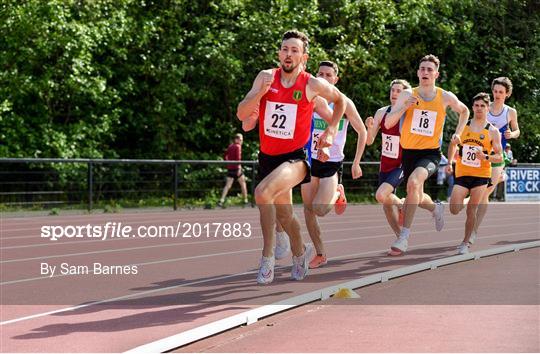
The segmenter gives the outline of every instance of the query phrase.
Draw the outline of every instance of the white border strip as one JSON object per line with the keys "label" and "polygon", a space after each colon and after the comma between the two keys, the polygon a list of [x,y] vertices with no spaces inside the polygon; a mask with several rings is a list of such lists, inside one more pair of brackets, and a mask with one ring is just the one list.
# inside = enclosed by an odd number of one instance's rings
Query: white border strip
{"label": "white border strip", "polygon": [[262,318],[312,302],[327,299],[340,288],[347,288],[354,289],[373,284],[387,281],[394,278],[436,268],[442,266],[470,260],[477,260],[484,257],[531,248],[540,247],[540,240],[526,243],[516,244],[474,252],[467,254],[447,257],[376,274],[317,290],[244,312],[165,338],[131,349],[125,353],[163,353],[242,325],[250,325]]}

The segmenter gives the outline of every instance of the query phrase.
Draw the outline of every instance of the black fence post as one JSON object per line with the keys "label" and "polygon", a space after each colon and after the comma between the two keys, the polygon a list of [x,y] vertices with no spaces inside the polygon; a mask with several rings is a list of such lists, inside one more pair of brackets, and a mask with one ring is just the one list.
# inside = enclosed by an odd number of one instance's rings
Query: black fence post
{"label": "black fence post", "polygon": [[177,208],[178,188],[178,164],[176,163],[174,163],[173,174],[173,184],[174,182],[173,191],[173,208],[176,212]]}
{"label": "black fence post", "polygon": [[88,164],[87,187],[88,185],[88,211],[91,211],[93,207],[93,165],[91,161],[89,161]]}

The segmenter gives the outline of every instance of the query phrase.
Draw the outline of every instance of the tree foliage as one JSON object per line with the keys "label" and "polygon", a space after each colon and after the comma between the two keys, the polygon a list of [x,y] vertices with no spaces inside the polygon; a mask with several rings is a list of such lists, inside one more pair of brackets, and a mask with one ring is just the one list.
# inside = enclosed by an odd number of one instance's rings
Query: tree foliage
{"label": "tree foliage", "polygon": [[[513,145],[514,154],[520,161],[540,162],[539,82],[540,78],[540,12],[536,0],[494,0],[393,0],[263,0],[101,0],[97,1],[69,0],[3,0],[0,8],[0,157],[52,157],[213,159],[220,156],[233,133],[241,128],[234,112],[259,70],[275,66],[280,36],[286,30],[294,27],[307,33],[311,40],[309,70],[314,73],[318,60],[331,59],[341,66],[341,79],[337,87],[353,99],[364,119],[388,102],[388,85],[393,78],[404,78],[415,84],[418,58],[427,53],[436,54],[442,60],[440,86],[453,92],[467,105],[478,91],[490,92],[490,81],[497,76],[509,76],[514,84],[514,93],[508,103],[517,108],[522,135]],[[258,146],[256,131],[247,135],[244,158],[251,158]],[[378,159],[378,144],[366,152],[366,159]],[[349,158],[353,155],[355,144],[350,142],[345,150]],[[455,116],[449,114],[448,126],[455,126]]]}

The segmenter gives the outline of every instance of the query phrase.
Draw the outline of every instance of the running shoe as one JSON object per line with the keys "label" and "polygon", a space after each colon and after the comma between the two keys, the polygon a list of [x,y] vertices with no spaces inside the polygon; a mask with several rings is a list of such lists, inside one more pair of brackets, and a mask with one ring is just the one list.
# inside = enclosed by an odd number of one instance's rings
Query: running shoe
{"label": "running shoe", "polygon": [[[400,237],[396,240],[395,240],[391,247],[391,251],[394,251],[394,253],[400,253],[395,255],[400,255],[407,251],[408,245],[408,239],[403,237]],[[390,254],[388,255],[393,255],[393,254],[388,253]]]}
{"label": "running shoe", "polygon": [[290,251],[290,241],[288,235],[284,232],[276,232],[276,244],[274,252],[276,260],[277,259],[282,259],[287,256],[287,255]]}
{"label": "running shoe", "polygon": [[257,283],[263,285],[271,283],[273,281],[274,277],[275,258],[273,257],[263,257],[265,256],[261,257],[260,266],[257,278]]}
{"label": "running shoe", "polygon": [[292,279],[297,280],[303,280],[307,276],[309,268],[309,261],[313,256],[313,246],[310,244],[306,244],[304,252],[302,255],[297,257],[295,256],[292,257],[293,264],[292,265],[291,275]]}
{"label": "running shoe", "polygon": [[433,213],[433,217],[435,221],[435,225],[436,231],[440,232],[443,228],[444,224],[444,205],[440,202],[436,202],[435,205],[435,209]]}
{"label": "running shoe", "polygon": [[469,252],[469,244],[467,243],[461,243],[458,248],[458,254],[462,255],[464,254],[468,254]]}
{"label": "running shoe", "polygon": [[474,231],[472,231],[472,232],[469,239],[469,244],[474,244],[474,241],[475,243],[477,237],[477,233]]}
{"label": "running shoe", "polygon": [[342,184],[338,184],[337,188],[337,192],[339,192],[339,196],[336,201],[335,204],[335,212],[338,216],[344,213],[347,206],[347,200],[345,195],[344,188]]}
{"label": "running shoe", "polygon": [[327,257],[324,255],[316,255],[311,261],[309,264],[309,268],[312,269],[314,269],[322,266],[327,264]]}

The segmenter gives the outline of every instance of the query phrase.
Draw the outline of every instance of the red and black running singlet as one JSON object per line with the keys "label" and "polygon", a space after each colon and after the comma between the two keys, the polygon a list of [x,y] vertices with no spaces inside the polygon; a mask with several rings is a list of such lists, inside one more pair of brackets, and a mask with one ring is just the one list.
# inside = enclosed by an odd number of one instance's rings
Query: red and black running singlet
{"label": "red and black running singlet", "polygon": [[262,98],[260,102],[259,113],[259,124],[260,150],[264,153],[270,155],[278,155],[288,153],[304,147],[310,138],[311,130],[311,125],[314,103],[308,101],[306,93],[306,87],[311,75],[303,70],[299,75],[294,85],[289,88],[285,88],[281,83],[281,68],[274,71],[274,80],[268,91]]}
{"label": "red and black running singlet", "polygon": [[380,125],[382,134],[381,151],[381,155],[380,172],[388,172],[401,166],[402,156],[402,149],[400,143],[400,130],[399,123],[388,129],[384,125],[387,115],[391,110],[391,106],[389,106],[382,119]]}

